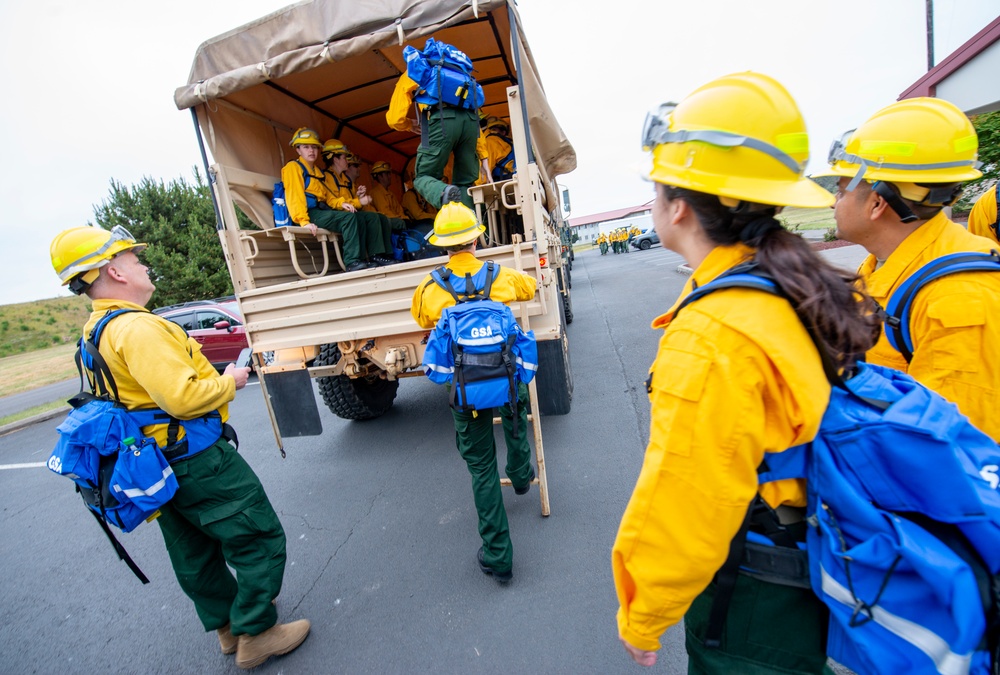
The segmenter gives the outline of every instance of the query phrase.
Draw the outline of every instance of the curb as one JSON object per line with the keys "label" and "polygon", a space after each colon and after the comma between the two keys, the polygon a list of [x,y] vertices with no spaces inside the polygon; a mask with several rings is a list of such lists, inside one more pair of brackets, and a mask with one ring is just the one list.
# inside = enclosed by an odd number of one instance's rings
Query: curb
{"label": "curb", "polygon": [[688,275],[694,274],[692,269],[687,263],[683,263],[676,268],[676,272],[681,274]]}
{"label": "curb", "polygon": [[2,426],[0,426],[0,436],[19,430],[37,423],[51,419],[68,413],[71,409],[69,406],[64,406],[27,418]]}

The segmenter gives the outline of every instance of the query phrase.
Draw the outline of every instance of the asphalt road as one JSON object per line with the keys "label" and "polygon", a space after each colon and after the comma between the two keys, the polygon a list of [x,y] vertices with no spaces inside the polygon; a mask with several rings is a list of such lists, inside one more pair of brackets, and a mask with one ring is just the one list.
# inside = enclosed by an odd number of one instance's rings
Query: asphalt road
{"label": "asphalt road", "polygon": [[[649,320],[669,307],[686,279],[676,271],[680,258],[666,249],[656,249],[601,257],[597,251],[578,252],[573,270],[574,323],[568,329],[576,390],[570,415],[542,418],[552,515],[541,518],[537,488],[521,498],[504,489],[515,553],[514,580],[504,588],[480,572],[474,558],[480,544],[468,473],[455,448],[452,424],[443,389],[423,379],[403,380],[394,408],[381,419],[363,423],[342,421],[323,409],[323,436],[286,440],[287,460],[279,456],[256,383],[239,392],[230,419],[241,435],[241,451],[258,473],[284,525],[288,541],[288,563],[278,606],[280,620],[311,619],[313,631],[301,649],[259,667],[258,673],[509,673],[513,672],[640,673],[618,643],[614,617],[617,606],[610,569],[610,550],[620,518],[640,468],[650,418],[643,383],[658,340]],[[4,655],[0,671],[21,673],[162,672],[178,673],[239,672],[231,657],[221,656],[215,636],[203,632],[191,604],[176,585],[157,526],[145,525],[120,539],[153,582],[144,588],[119,560],[67,481],[44,469],[59,418],[0,436],[0,558],[5,582],[0,587],[0,642]],[[681,628],[668,630],[655,672],[680,673],[687,671]]]}

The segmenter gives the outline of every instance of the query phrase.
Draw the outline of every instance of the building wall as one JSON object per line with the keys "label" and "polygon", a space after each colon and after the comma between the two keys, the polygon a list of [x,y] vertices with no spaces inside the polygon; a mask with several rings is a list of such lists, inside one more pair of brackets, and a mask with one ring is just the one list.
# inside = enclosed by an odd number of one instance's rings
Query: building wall
{"label": "building wall", "polygon": [[652,226],[651,212],[647,210],[627,217],[613,220],[603,221],[573,227],[572,231],[577,233],[580,242],[593,243],[600,233],[609,233],[617,228],[634,226],[643,231]]}
{"label": "building wall", "polygon": [[995,85],[1000,78],[1000,42],[999,40],[973,58],[958,71],[949,76],[936,86],[936,96],[954,103],[968,114],[976,114],[1000,109],[1000,89]]}

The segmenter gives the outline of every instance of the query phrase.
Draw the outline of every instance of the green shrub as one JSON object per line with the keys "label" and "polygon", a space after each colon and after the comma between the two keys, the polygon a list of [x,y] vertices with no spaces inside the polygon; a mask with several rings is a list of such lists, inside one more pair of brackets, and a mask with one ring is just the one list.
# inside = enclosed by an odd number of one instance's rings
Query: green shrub
{"label": "green shrub", "polygon": [[21,332],[26,332],[31,330],[29,326],[23,323],[19,325],[19,330],[23,331]]}
{"label": "green shrub", "polygon": [[838,240],[835,227],[831,227],[826,230],[824,234],[823,241],[826,242],[830,242]]}

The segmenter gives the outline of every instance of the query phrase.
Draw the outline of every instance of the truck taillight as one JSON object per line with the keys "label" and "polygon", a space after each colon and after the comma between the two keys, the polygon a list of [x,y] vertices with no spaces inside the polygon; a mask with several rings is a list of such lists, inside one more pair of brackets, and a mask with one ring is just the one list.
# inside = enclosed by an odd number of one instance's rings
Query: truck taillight
{"label": "truck taillight", "polygon": [[540,256],[538,260],[539,260],[539,266],[543,268],[547,267],[547,257],[543,256]]}

